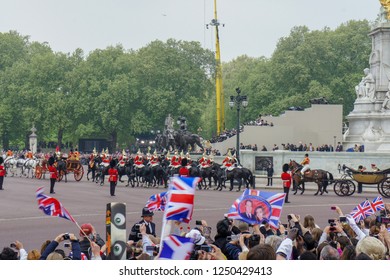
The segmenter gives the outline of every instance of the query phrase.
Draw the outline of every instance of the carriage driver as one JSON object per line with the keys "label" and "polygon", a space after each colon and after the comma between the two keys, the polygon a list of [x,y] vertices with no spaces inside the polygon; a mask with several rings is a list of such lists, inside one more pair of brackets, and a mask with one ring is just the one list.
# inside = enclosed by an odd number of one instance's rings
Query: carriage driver
{"label": "carriage driver", "polygon": [[7,159],[9,157],[13,157],[13,152],[9,149],[6,154]]}
{"label": "carriage driver", "polygon": [[308,170],[310,169],[310,164],[309,166],[310,162],[309,155],[306,153],[304,158],[302,162],[301,161],[301,165],[303,165],[303,168],[301,170],[301,177],[304,177],[304,173]]}
{"label": "carriage driver", "polygon": [[33,154],[31,150],[28,150],[26,154],[26,158],[28,159],[32,159],[33,158]]}

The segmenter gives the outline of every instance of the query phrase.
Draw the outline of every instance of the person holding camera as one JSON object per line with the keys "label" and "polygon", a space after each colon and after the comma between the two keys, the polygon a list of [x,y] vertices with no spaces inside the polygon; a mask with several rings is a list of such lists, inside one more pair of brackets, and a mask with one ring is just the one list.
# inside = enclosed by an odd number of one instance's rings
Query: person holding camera
{"label": "person holding camera", "polygon": [[142,210],[142,214],[141,216],[143,219],[137,223],[133,225],[133,226],[129,235],[129,241],[134,241],[134,244],[135,243],[142,239],[142,235],[140,231],[140,226],[141,224],[145,224],[146,228],[146,233],[152,235],[156,238],[156,226],[154,222],[153,224],[153,219],[154,213],[151,211],[146,207],[145,206]]}
{"label": "person holding camera", "polygon": [[20,241],[16,240],[16,241],[10,244],[10,247],[17,250],[18,252],[18,256],[19,260],[27,260],[27,256],[28,254],[24,248],[22,243]]}
{"label": "person holding camera", "polygon": [[55,251],[60,243],[66,240],[70,240],[71,242],[71,246],[72,250],[73,260],[81,260],[81,252],[79,240],[77,238],[73,233],[63,233],[59,235],[46,247],[40,258],[40,260],[53,259],[64,259],[63,257],[61,258],[61,256],[57,257],[53,257],[53,254],[59,254],[55,252]]}
{"label": "person holding camera", "polygon": [[104,246],[105,242],[95,230],[91,223],[81,224],[79,235],[81,239],[80,244],[81,252],[85,254],[89,260],[92,256],[91,251],[91,241],[96,243],[100,248]]}

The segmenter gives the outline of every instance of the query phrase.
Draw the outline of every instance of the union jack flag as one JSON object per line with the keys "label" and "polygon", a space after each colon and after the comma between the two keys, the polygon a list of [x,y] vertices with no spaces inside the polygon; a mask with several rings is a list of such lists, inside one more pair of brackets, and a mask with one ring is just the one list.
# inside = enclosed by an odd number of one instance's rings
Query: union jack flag
{"label": "union jack flag", "polygon": [[37,189],[36,194],[36,198],[38,202],[38,206],[46,215],[60,217],[71,221],[75,223],[77,222],[75,220],[71,215],[62,205],[57,199],[51,197],[44,194],[44,189],[45,188],[41,187]]}
{"label": "union jack flag", "polygon": [[376,197],[370,204],[371,208],[372,209],[374,213],[378,211],[386,209],[385,208],[385,204],[384,206],[383,198],[380,196]]}
{"label": "union jack flag", "polygon": [[170,260],[188,260],[192,251],[194,247],[194,244],[192,239],[175,235],[168,235],[167,237],[163,239],[162,248],[160,253],[160,257],[159,259],[165,260],[169,259]]}
{"label": "union jack flag", "polygon": [[165,209],[164,215],[166,220],[173,220],[180,221],[188,224],[191,220],[193,211],[194,203],[195,189],[201,178],[197,177],[172,177],[171,179],[170,186],[167,197],[167,203]]}
{"label": "union jack flag", "polygon": [[370,202],[367,200],[365,200],[365,201],[355,207],[350,214],[354,219],[357,222],[373,214],[374,214],[374,212],[371,207]]}
{"label": "union jack flag", "polygon": [[165,209],[167,196],[167,192],[161,192],[163,193],[156,194],[151,196],[147,202],[145,206],[146,207],[151,211],[164,211]]}
{"label": "union jack flag", "polygon": [[249,220],[242,216],[239,211],[239,204],[243,201],[249,199],[255,202],[253,203],[259,202],[262,206],[267,208],[268,212],[268,216],[263,219],[268,222],[271,227],[275,228],[279,228],[279,221],[284,203],[286,193],[265,192],[257,190],[246,189],[241,196],[237,199],[235,201],[227,213],[227,217],[233,219],[241,219],[250,224],[259,223],[262,221]]}

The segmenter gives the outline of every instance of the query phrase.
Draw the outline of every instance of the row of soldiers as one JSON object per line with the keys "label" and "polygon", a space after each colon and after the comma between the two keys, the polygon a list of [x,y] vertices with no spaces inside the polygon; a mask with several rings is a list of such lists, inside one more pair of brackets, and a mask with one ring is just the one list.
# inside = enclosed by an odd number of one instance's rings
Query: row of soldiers
{"label": "row of soldiers", "polygon": [[[94,150],[91,154],[89,159],[91,164],[95,159],[96,157],[100,157],[103,164],[108,166],[112,159],[118,159],[119,166],[124,166],[128,160],[133,159],[136,168],[143,168],[146,160],[151,167],[155,166],[159,164],[161,160],[169,161],[169,168],[179,168],[182,164],[182,160],[186,158],[186,165],[189,169],[193,162],[193,161],[188,151],[184,156],[183,152],[180,153],[176,150],[172,157],[169,152],[164,155],[158,155],[156,149],[153,154],[149,152],[145,154],[138,150],[137,155],[133,155],[126,153],[123,149],[122,153],[118,153],[110,155],[107,150],[109,149],[103,150],[99,155],[94,148]],[[207,155],[205,152],[198,161],[201,168],[206,168],[211,166],[214,162],[213,155]],[[222,163],[223,168],[229,169],[233,167],[236,162],[235,157],[231,155],[230,150]]]}

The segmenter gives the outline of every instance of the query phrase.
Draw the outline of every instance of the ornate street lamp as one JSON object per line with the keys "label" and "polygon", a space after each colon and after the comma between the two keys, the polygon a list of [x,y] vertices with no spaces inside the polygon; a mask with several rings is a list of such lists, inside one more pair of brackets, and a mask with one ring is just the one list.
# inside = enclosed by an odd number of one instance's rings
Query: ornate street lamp
{"label": "ornate street lamp", "polygon": [[240,150],[240,141],[239,137],[240,135],[240,112],[241,106],[245,109],[248,105],[247,95],[240,95],[241,92],[240,88],[236,88],[236,91],[237,95],[235,96],[230,96],[230,98],[229,105],[232,110],[235,105],[237,109],[237,132],[236,137],[237,141],[236,142],[236,157],[239,163],[240,160],[239,158],[240,156],[239,152]]}

